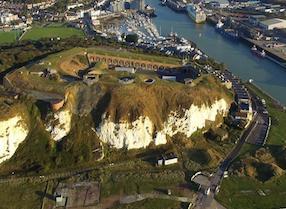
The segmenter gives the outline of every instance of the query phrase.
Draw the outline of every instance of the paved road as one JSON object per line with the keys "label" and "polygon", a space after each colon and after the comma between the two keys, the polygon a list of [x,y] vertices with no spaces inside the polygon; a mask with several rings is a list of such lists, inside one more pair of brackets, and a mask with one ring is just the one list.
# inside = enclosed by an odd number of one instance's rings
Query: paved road
{"label": "paved road", "polygon": [[224,172],[228,170],[229,167],[234,160],[238,155],[241,149],[245,142],[254,141],[255,143],[260,145],[264,144],[267,137],[267,132],[269,131],[271,123],[267,122],[271,120],[265,108],[262,103],[257,97],[256,95],[252,95],[253,109],[255,113],[252,121],[247,128],[243,133],[234,149],[232,150],[222,162],[216,172],[211,178],[209,187],[201,186],[196,203],[194,207],[196,209],[209,209],[224,208],[216,202],[214,198],[216,192],[216,188],[220,185],[223,178]]}
{"label": "paved road", "polygon": [[264,145],[268,136],[269,131],[271,126],[271,119],[268,113],[268,112],[261,101],[257,96],[252,93],[251,94],[251,95],[257,114],[256,126],[255,130],[251,133],[246,142],[251,144],[260,145]]}
{"label": "paved road", "polygon": [[190,203],[194,202],[195,198],[194,197],[196,196],[190,197],[184,197],[169,195],[158,193],[146,193],[144,194],[140,194],[125,196],[120,199],[120,204],[128,204],[140,201],[147,199],[165,199],[177,201],[181,202],[185,202]]}

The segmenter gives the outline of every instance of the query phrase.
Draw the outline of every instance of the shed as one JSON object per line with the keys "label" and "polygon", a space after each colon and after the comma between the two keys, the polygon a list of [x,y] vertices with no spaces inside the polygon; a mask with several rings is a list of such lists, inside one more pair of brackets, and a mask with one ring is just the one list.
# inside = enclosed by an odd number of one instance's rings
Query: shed
{"label": "shed", "polygon": [[175,153],[171,152],[173,153],[169,153],[165,154],[158,158],[157,163],[159,166],[168,165],[174,164],[178,163],[178,158]]}

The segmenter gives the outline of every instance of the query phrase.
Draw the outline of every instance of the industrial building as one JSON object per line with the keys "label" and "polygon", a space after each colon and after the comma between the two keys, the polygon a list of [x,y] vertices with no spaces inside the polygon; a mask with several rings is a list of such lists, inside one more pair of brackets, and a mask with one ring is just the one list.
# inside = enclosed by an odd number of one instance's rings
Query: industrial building
{"label": "industrial building", "polygon": [[266,20],[260,22],[259,25],[263,30],[267,30],[280,29],[286,28],[286,20],[282,19],[275,18]]}
{"label": "industrial building", "polygon": [[19,19],[18,15],[13,14],[9,13],[0,13],[0,23],[3,24],[7,24],[13,22],[11,21],[15,21],[19,20]]}
{"label": "industrial building", "polygon": [[60,183],[56,189],[54,196],[55,196],[55,208],[82,208],[90,206],[99,203],[100,191],[99,183],[97,182],[82,182],[73,184]]}
{"label": "industrial building", "polygon": [[256,26],[258,26],[260,23],[261,22],[267,19],[268,18],[264,15],[251,15],[251,17],[250,15],[248,19],[249,23],[250,23]]}

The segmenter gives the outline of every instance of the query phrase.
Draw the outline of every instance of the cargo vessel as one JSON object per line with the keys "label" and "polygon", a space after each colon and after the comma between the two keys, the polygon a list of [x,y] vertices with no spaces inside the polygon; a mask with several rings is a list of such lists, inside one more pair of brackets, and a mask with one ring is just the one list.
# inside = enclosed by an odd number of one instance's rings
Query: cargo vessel
{"label": "cargo vessel", "polygon": [[199,5],[195,4],[188,4],[187,7],[187,11],[188,15],[192,18],[195,23],[204,23],[206,20],[206,15],[204,11],[203,11]]}

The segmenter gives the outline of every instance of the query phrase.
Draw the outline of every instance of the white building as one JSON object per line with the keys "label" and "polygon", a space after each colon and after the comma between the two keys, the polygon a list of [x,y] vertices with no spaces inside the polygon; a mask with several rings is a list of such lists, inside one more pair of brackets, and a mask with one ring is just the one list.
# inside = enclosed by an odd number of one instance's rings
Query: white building
{"label": "white building", "polygon": [[259,25],[262,29],[267,30],[271,30],[276,29],[274,28],[281,29],[286,28],[286,20],[284,19],[272,18],[274,19],[270,19],[266,20],[260,22]]}
{"label": "white building", "polygon": [[116,0],[110,3],[110,10],[113,12],[121,12],[125,10],[124,5],[124,1],[122,0]]}
{"label": "white building", "polygon": [[1,14],[0,15],[0,23],[3,24],[8,24],[19,19],[18,15],[16,15],[9,13],[3,13]]}
{"label": "white building", "polygon": [[68,10],[73,9],[78,7],[82,7],[85,6],[81,3],[77,3],[68,5],[67,4],[67,8]]}
{"label": "white building", "polygon": [[160,166],[166,165],[170,165],[178,163],[178,158],[175,153],[169,153],[165,155],[163,155],[158,159],[157,164]]}

